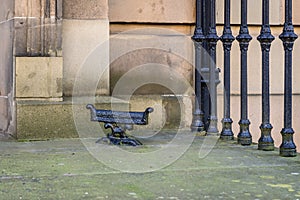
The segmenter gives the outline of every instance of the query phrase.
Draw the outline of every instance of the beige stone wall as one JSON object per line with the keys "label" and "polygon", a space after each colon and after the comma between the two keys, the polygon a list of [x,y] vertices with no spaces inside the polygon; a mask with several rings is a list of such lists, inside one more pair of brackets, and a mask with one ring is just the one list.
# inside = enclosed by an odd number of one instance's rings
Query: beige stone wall
{"label": "beige stone wall", "polygon": [[[111,37],[138,29],[167,29],[184,35],[188,38],[193,35],[195,18],[195,0],[146,0],[142,1],[126,0],[121,1],[115,0],[109,1],[109,13]],[[284,53],[282,43],[278,37],[282,31],[282,26],[284,22],[284,0],[272,0],[270,3],[270,21],[273,34],[276,38],[271,47],[270,79],[271,105],[271,123],[274,125],[273,134],[277,147],[281,142],[281,137],[280,132],[283,126],[284,61]],[[248,60],[248,67],[249,111],[249,116],[251,123],[250,130],[256,142],[261,134],[259,128],[261,121],[261,66],[262,66],[260,45],[256,38],[260,34],[261,15],[262,9],[261,0],[252,0],[248,2],[248,21],[250,25],[249,30],[253,38],[249,47]],[[240,54],[238,42],[234,41],[232,49],[231,69],[232,103],[232,117],[234,121],[233,129],[236,136],[239,131],[238,122],[240,118]],[[294,46],[293,63],[293,94],[294,92],[293,119],[295,132],[299,133],[300,128],[297,122],[300,120],[299,111],[299,104],[300,84],[300,79],[297,78],[300,73],[300,69],[298,66],[300,62],[300,40],[297,39]],[[117,61],[120,63],[113,63],[111,76],[114,84],[122,74],[134,67],[133,65],[146,60],[145,56],[154,55],[156,54],[146,54],[142,56],[132,56],[131,61],[134,60],[131,66],[124,61]],[[221,70],[220,77],[221,83],[218,87],[219,96],[218,101],[218,117],[221,121],[223,114],[223,102],[222,98],[223,88],[223,54],[222,43],[219,41],[217,51],[218,51],[216,64]],[[233,32],[234,36],[238,35],[240,19],[240,0],[231,0],[232,11],[231,18]],[[300,35],[300,15],[298,11],[300,8],[300,1],[293,0],[293,18],[296,34]],[[217,0],[217,12],[218,34],[222,35],[223,11],[223,0]],[[145,35],[129,35],[123,37],[123,43],[125,40],[127,44],[146,41],[147,44],[151,41],[143,39]],[[164,35],[158,35],[151,39],[153,43],[161,42],[167,46],[176,43],[177,39],[171,40],[167,44],[168,36]],[[189,51],[191,57],[194,44],[186,43],[181,46]],[[191,120],[191,115],[185,114],[184,119],[188,118],[186,125],[190,124]],[[172,65],[170,67],[187,69],[184,65],[180,64],[178,66]],[[296,145],[300,146],[299,134],[295,138]],[[151,93],[155,87],[143,88]],[[155,55],[156,61],[165,62]],[[192,82],[190,75],[185,77]],[[219,126],[221,131],[221,122]],[[116,79],[113,78],[117,75]],[[123,70],[121,74],[119,72]]]}
{"label": "beige stone wall", "polygon": [[15,63],[15,96],[17,100],[32,99],[30,100],[39,99],[57,101],[62,101],[62,70],[63,66],[62,59],[62,5],[62,1],[48,0],[15,0],[15,43],[14,47]]}
{"label": "beige stone wall", "polygon": [[[109,0],[109,16],[110,22],[147,23],[172,23],[176,24],[191,23],[195,22],[195,0],[142,0],[144,1],[126,0],[121,1],[117,0]],[[284,0],[272,0],[270,3],[270,23],[274,25],[284,24]],[[257,25],[261,24],[261,18],[262,6],[261,0],[252,0],[248,2],[248,18],[249,24],[253,24]],[[239,24],[240,20],[240,0],[232,0],[231,3],[232,10],[231,17],[232,24]],[[224,17],[223,12],[224,0],[216,0],[217,13],[217,23],[222,23]],[[293,0],[293,15],[295,24],[300,24],[300,16],[298,11],[300,7],[300,2],[296,0]]]}
{"label": "beige stone wall", "polygon": [[53,57],[62,55],[61,25],[62,19],[62,1],[60,0],[57,1],[53,0],[45,1],[47,0],[15,0],[15,56],[51,56]]}
{"label": "beige stone wall", "polygon": [[[63,73],[64,77],[63,82],[63,86],[64,96],[81,95],[109,95],[109,73],[108,69],[109,43],[109,32],[108,9],[108,0],[93,0],[89,1],[77,0],[65,0],[63,3],[63,15],[64,19],[63,24],[63,52],[64,62]],[[98,73],[98,76],[92,76]]]}
{"label": "beige stone wall", "polygon": [[[104,73],[96,90],[97,94],[109,94],[108,70],[105,69],[108,67],[108,35],[109,29],[107,0],[94,0],[88,1],[76,0],[52,0],[48,1],[44,0],[15,0],[15,32],[16,36],[15,49],[15,56],[22,57],[32,57],[30,67],[28,63],[16,62],[17,75],[16,78],[17,87],[16,98],[42,98],[55,100],[62,99],[62,96],[72,96],[75,81],[83,77],[77,76],[91,52],[95,51],[95,48],[103,43],[102,49],[98,49],[98,59],[94,59],[91,64],[98,68],[104,69],[98,73]],[[60,91],[60,96],[56,93],[50,92],[41,86],[49,84],[49,80],[55,80],[61,80],[58,84],[54,83],[47,87],[60,86],[52,91]],[[89,77],[84,77],[82,81],[88,86],[84,88],[81,95],[90,94],[95,91],[91,89],[94,85],[89,87]],[[62,57],[60,63],[49,62],[39,58],[40,56],[53,57]],[[41,76],[37,82],[32,79],[26,79],[27,84],[22,83],[31,72]],[[30,68],[26,73],[25,65]],[[30,88],[24,93],[25,86]],[[35,67],[38,63],[40,67]],[[22,61],[25,59],[21,59],[17,61]],[[46,73],[50,71],[55,73]]]}
{"label": "beige stone wall", "polygon": [[1,0],[0,15],[0,42],[1,46],[0,51],[0,139],[4,135],[6,136],[10,134],[14,133],[14,123],[13,119],[14,115],[13,96],[13,74],[12,76],[13,68],[13,40],[14,36],[11,33],[13,32],[14,16],[14,6],[13,1],[9,0]]}
{"label": "beige stone wall", "polygon": [[16,97],[24,99],[33,99],[58,100],[62,100],[62,57],[16,57]]}
{"label": "beige stone wall", "polygon": [[[112,0],[109,3],[109,18],[111,23],[110,30],[112,36],[119,34],[125,34],[136,29],[150,29],[154,28],[171,30],[190,37],[193,33],[194,29],[193,24],[195,20],[195,0],[182,1],[180,0],[171,1],[165,0],[150,0],[140,1],[126,0],[122,1]],[[271,71],[271,94],[283,94],[283,79],[284,53],[282,43],[278,37],[282,31],[282,26],[284,22],[284,0],[275,0],[270,2],[270,22],[272,26],[272,32],[276,39],[272,44],[271,53],[271,61],[270,65]],[[249,94],[261,94],[261,54],[260,45],[256,38],[260,34],[261,14],[262,5],[260,0],[252,0],[248,2],[248,20],[250,25],[249,30],[253,38],[249,47],[249,67],[248,71],[249,75]],[[236,40],[233,44],[231,61],[232,69],[231,73],[232,79],[232,94],[239,94],[240,72],[239,46]],[[238,36],[240,17],[240,0],[233,0],[231,4],[232,8],[231,19],[233,25],[232,27],[234,36]],[[299,72],[297,65],[300,61],[298,56],[300,49],[299,40],[296,40],[294,48],[294,76],[293,83],[295,86],[300,84],[300,80],[295,77]],[[222,33],[223,13],[223,0],[217,0],[217,15],[218,31],[219,37]],[[294,0],[293,5],[295,29],[296,34],[300,34],[300,27],[297,26],[300,22],[300,15],[297,11],[300,7],[299,1]],[[221,42],[218,43],[217,65],[221,70],[220,77],[222,81],[223,69],[223,51]],[[142,35],[135,35],[134,40],[130,35],[125,39],[128,43],[143,42]],[[113,66],[112,77],[114,83],[117,78],[114,78],[114,74],[120,75],[119,71],[125,68],[121,67],[116,73]],[[300,88],[294,86],[293,92],[299,94]],[[162,42],[168,40],[162,35],[160,36]],[[184,48],[193,49],[193,44],[185,44],[190,46]],[[139,57],[134,57],[135,64]],[[154,38],[153,43],[159,41]],[[145,56],[139,56],[143,60]],[[222,87],[219,88],[221,94]],[[131,68],[127,66],[127,70]]]}
{"label": "beige stone wall", "polygon": [[[193,81],[193,67],[185,60],[193,62],[194,58],[194,48],[190,38],[194,31],[195,13],[195,0],[91,0],[87,1],[79,0],[62,0],[58,1],[50,0],[49,15],[45,19],[41,13],[45,13],[44,1],[36,0],[15,0],[16,55],[23,56],[37,56],[29,66],[30,70],[26,70],[24,61],[16,66],[17,77],[16,92],[17,97],[43,98],[69,96],[76,95],[109,95],[113,90],[118,79],[136,66],[150,62],[162,64],[179,73],[192,85]],[[258,136],[259,132],[258,127],[260,119],[261,69],[261,53],[259,44],[256,38],[260,31],[261,15],[261,0],[249,0],[249,11],[248,18],[250,25],[250,32],[253,37],[249,50],[249,93],[251,94],[249,106],[251,120],[253,124],[251,131]],[[278,37],[282,30],[282,25],[284,21],[284,0],[271,0],[271,17],[272,31],[276,38],[272,45],[271,56],[271,92],[277,98],[272,98],[272,123],[276,124],[275,130],[277,134],[282,126],[283,63],[284,59],[282,44]],[[232,80],[233,108],[234,128],[236,134],[238,130],[239,106],[240,58],[238,44],[235,40],[232,51]],[[296,78],[300,71],[299,64],[300,38],[295,42],[294,61],[294,86],[293,90],[294,94],[300,94],[300,80]],[[235,36],[238,34],[240,18],[240,0],[232,0],[232,14],[233,32]],[[170,92],[166,88],[149,86],[140,88],[135,94],[166,94]],[[217,19],[219,36],[222,32],[223,14],[223,0],[217,0]],[[300,15],[298,11],[300,7],[300,1],[294,0],[294,20],[296,33],[300,35]],[[131,50],[150,47],[151,48],[158,47],[160,51],[142,50],[115,57],[115,53],[125,48]],[[217,65],[221,70],[220,76],[221,82],[223,75],[223,60],[222,45],[218,43]],[[186,125],[190,124],[191,116],[191,104],[187,104],[184,120]],[[52,37],[53,31],[58,31],[60,38],[50,39],[45,48],[42,37]],[[62,56],[57,63],[47,59],[39,59],[38,56]],[[62,4],[62,10],[55,10],[54,1]],[[41,78],[30,81],[26,77],[32,77],[33,72]],[[74,87],[78,80],[80,84],[79,91],[74,94]],[[54,20],[56,15],[62,16],[63,20],[58,22]],[[190,94],[190,91],[178,89],[180,94]],[[220,103],[218,111],[221,119],[222,113],[222,103]],[[41,29],[40,27],[48,27],[44,24],[50,24],[53,29]],[[158,104],[163,111],[163,101],[158,100]],[[300,116],[295,113],[294,121],[299,121]],[[30,85],[30,90],[24,93],[24,87]],[[220,95],[222,91],[222,83],[218,87]],[[147,32],[136,32],[137,29],[143,29]],[[142,96],[137,101],[140,107]],[[295,130],[299,132],[299,128],[296,123]],[[55,80],[62,79],[58,85]],[[159,30],[153,35],[152,30]],[[153,103],[157,100],[147,99]],[[109,37],[114,39],[109,42]],[[54,46],[51,42],[56,41]],[[297,103],[295,109],[299,108]]]}
{"label": "beige stone wall", "polygon": [[195,11],[195,0],[189,0],[185,1],[181,0],[145,0],[141,1],[129,0],[109,0],[109,18],[111,22],[132,22],[155,23],[191,23],[194,21]]}

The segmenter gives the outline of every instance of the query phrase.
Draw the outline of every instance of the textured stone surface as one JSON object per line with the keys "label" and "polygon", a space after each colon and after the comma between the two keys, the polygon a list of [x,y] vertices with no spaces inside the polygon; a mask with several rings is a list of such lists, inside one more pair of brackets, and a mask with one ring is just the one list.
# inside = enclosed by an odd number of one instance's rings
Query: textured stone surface
{"label": "textured stone surface", "polygon": [[109,0],[109,18],[111,22],[146,22],[155,23],[159,22],[166,23],[190,23],[194,22],[195,10],[195,0],[182,1],[180,0],[146,0],[142,1],[128,0],[121,0],[123,1],[115,0]]}
{"label": "textured stone surface", "polygon": [[[75,99],[68,99],[62,102],[30,101],[17,101],[17,118],[18,122],[17,129],[17,135],[19,139],[34,139],[88,137],[99,137],[101,134],[100,128],[98,123],[90,121],[90,112],[85,108],[86,104],[91,103],[93,99],[85,100],[82,100],[80,96],[79,101]],[[148,133],[152,134],[153,131],[158,131],[164,128],[175,128],[173,127],[189,128],[191,121],[191,113],[192,105],[189,97],[162,97],[159,95],[135,95],[130,97],[124,96],[118,96],[118,99],[103,96],[96,99],[95,107],[99,109],[108,109],[129,111],[143,111],[148,107],[153,107],[154,111],[149,116],[149,125],[141,126],[136,125],[133,130],[128,133],[145,137]],[[145,134],[146,135],[141,135],[141,131]],[[103,127],[103,122],[99,124]]]}
{"label": "textured stone surface", "polygon": [[[15,0],[15,16],[18,17],[40,17],[41,13],[41,8],[42,4],[40,3],[45,2],[45,0],[39,1],[41,0]],[[54,0],[50,0],[52,1]]]}
{"label": "textured stone surface", "polygon": [[[64,20],[63,25],[63,47],[64,67],[63,71],[64,75],[63,85],[64,95],[69,96],[73,95],[73,91],[78,95],[82,95],[109,94],[109,73],[108,69],[109,59],[109,22],[106,20]],[[74,88],[75,84],[77,88]]]}
{"label": "textured stone surface", "polygon": [[111,91],[112,93],[129,95],[131,93],[130,88],[136,87],[135,94],[168,94],[172,93],[179,94],[183,94],[188,93],[190,88],[192,88],[193,70],[193,43],[189,37],[171,29],[146,28],[144,29],[131,30],[117,35],[111,35],[110,42],[110,61]]}
{"label": "textured stone surface", "polygon": [[63,61],[62,57],[16,57],[16,98],[57,98],[62,97],[62,67]]}
{"label": "textured stone surface", "polygon": [[[109,17],[111,22],[139,22],[162,23],[193,23],[195,20],[195,0],[182,1],[180,0],[146,0],[142,1],[128,0],[118,1],[120,0],[109,0]],[[277,1],[270,1],[270,23],[276,25],[284,23],[284,0],[279,0]],[[260,0],[252,0],[248,2],[248,22],[251,24],[261,24],[262,4]],[[233,0],[231,3],[231,22],[234,24],[240,24],[240,0]],[[222,23],[224,19],[224,1],[220,0],[216,0],[216,19],[217,23]],[[297,11],[293,13],[296,18],[295,23],[299,22]],[[296,11],[300,4],[295,1],[295,6],[294,10]]]}
{"label": "textured stone surface", "polygon": [[95,137],[100,137],[101,133],[99,123],[90,121],[90,111],[85,108],[88,103],[93,103],[98,109],[110,109],[113,107],[119,109],[129,105],[125,102],[120,100],[116,100],[109,97],[102,97],[94,103],[92,98],[87,100],[68,99],[62,102],[33,101],[17,101],[17,139],[36,139],[71,138],[84,137],[85,134],[91,134]]}
{"label": "textured stone surface", "polygon": [[108,15],[108,0],[87,0],[89,1],[83,0],[64,0],[63,3],[63,15],[64,19],[107,19]]}
{"label": "textured stone surface", "polygon": [[[262,20],[262,1],[258,0],[252,0],[248,1],[248,23],[251,24],[260,25]],[[284,1],[282,0],[278,0],[274,1],[270,1],[270,23],[276,25],[282,24],[284,21]],[[240,23],[241,15],[240,6],[241,8],[241,1],[237,0],[232,0],[231,3],[231,23],[235,24],[239,24]],[[224,1],[220,0],[217,0],[216,3],[217,13],[216,11],[217,16],[216,17],[217,23],[223,23],[224,19]]]}
{"label": "textured stone surface", "polygon": [[15,5],[15,46],[15,55],[18,56],[61,56],[62,46],[62,36],[61,32],[62,14],[62,4],[61,0],[16,0]]}
{"label": "textured stone surface", "polygon": [[298,11],[300,7],[300,1],[294,0],[293,1],[293,21],[295,25],[300,25],[300,12],[298,12]]}
{"label": "textured stone surface", "polygon": [[13,110],[13,99],[12,95],[13,91],[13,41],[14,37],[13,33],[13,29],[14,19],[13,21],[14,13],[14,2],[10,0],[2,0],[0,8],[0,42],[1,46],[0,51],[0,137],[2,137],[2,134],[8,135],[8,133],[11,134],[10,129],[14,125],[11,120],[12,120]]}
{"label": "textured stone surface", "polygon": [[11,109],[8,98],[2,97],[0,97],[0,129],[0,135],[4,133],[7,133],[9,127],[10,120],[12,120],[12,116]]}

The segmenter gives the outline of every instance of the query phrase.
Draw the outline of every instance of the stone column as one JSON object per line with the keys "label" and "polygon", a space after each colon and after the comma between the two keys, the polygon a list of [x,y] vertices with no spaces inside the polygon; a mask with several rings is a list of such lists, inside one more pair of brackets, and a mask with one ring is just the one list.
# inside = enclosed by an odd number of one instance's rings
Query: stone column
{"label": "stone column", "polygon": [[54,101],[62,101],[62,95],[62,30],[62,0],[15,0],[15,48],[16,64],[15,68],[16,76],[16,96],[17,100],[22,99]]}
{"label": "stone column", "polygon": [[9,134],[14,133],[13,112],[14,114],[13,91],[13,75],[12,77],[13,71],[13,29],[14,21],[13,17],[14,7],[14,1],[10,0],[2,0],[0,8],[0,42],[1,46],[0,51],[0,138]]}
{"label": "stone column", "polygon": [[[108,68],[109,62],[109,31],[108,8],[108,0],[63,0],[63,41],[64,75],[63,88],[65,96],[80,95],[80,96],[91,95],[109,95],[109,72]],[[74,90],[74,85],[77,80],[80,85],[80,90]],[[93,80],[92,76],[99,73],[99,80]],[[98,82],[98,86],[94,85]]]}

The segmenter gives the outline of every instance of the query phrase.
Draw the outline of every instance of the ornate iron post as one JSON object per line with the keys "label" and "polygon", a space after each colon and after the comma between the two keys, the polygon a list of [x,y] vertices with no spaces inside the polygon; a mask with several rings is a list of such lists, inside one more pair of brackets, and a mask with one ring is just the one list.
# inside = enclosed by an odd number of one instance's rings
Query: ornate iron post
{"label": "ornate iron post", "polygon": [[[201,66],[201,72],[202,78],[201,82],[202,82],[201,88],[202,102],[201,102],[203,114],[203,121],[205,129],[206,130],[207,130],[209,125],[210,109],[211,106],[209,88],[208,89],[209,79],[209,59],[210,57],[209,52],[209,48],[207,38],[205,38],[202,43],[202,46],[203,50],[201,53],[201,59],[202,57]],[[210,1],[206,0],[202,0],[202,5],[201,9],[202,15],[202,29],[204,36],[207,36],[209,31],[210,21],[210,16],[211,18],[209,6],[210,6]]]}
{"label": "ornate iron post", "polygon": [[258,150],[265,150],[270,151],[274,150],[274,141],[271,135],[272,126],[270,122],[270,103],[269,80],[269,54],[272,41],[275,39],[271,32],[269,21],[269,0],[263,0],[262,5],[262,25],[260,34],[257,38],[261,45],[262,55],[262,123],[260,127],[261,131],[261,136],[258,142]]}
{"label": "ornate iron post", "polygon": [[201,104],[202,100],[201,97],[202,93],[201,89],[202,85],[201,80],[201,65],[202,59],[201,61],[202,50],[201,52],[202,47],[202,43],[205,38],[205,37],[202,30],[202,24],[201,19],[202,11],[201,13],[202,7],[202,0],[197,0],[196,5],[196,25],[195,29],[194,34],[192,37],[193,42],[194,40],[195,52],[195,100],[194,107],[193,120],[191,126],[191,130],[194,131],[200,132],[205,131],[203,120],[203,112],[201,108]]}
{"label": "ornate iron post", "polygon": [[232,43],[235,39],[232,34],[230,23],[230,0],[225,0],[224,13],[224,25],[223,34],[221,37],[221,41],[223,42],[224,58],[224,116],[222,120],[222,125],[223,125],[221,134],[220,138],[223,139],[228,140],[232,140],[234,139],[234,135],[232,131],[232,122],[233,122],[230,116],[230,60]]}
{"label": "ornate iron post", "polygon": [[250,36],[247,24],[247,0],[241,0],[241,24],[239,34],[236,39],[238,40],[240,46],[241,56],[241,118],[239,122],[240,127],[240,131],[238,135],[238,142],[242,145],[251,145],[252,141],[252,137],[250,133],[249,128],[250,122],[248,118],[248,88],[247,83],[248,85],[247,74],[247,55],[249,43],[251,41],[252,37]]}
{"label": "ornate iron post", "polygon": [[280,155],[285,157],[289,157],[296,156],[296,146],[293,141],[293,137],[294,131],[292,127],[292,54],[294,42],[298,36],[294,33],[294,29],[292,21],[292,0],[285,0],[285,21],[283,31],[279,37],[283,43],[285,54],[285,71],[284,94],[284,127],[281,132],[282,136],[282,143],[280,147]]}
{"label": "ornate iron post", "polygon": [[217,126],[217,120],[218,122],[217,115],[217,92],[216,87],[217,83],[216,72],[216,48],[217,42],[219,39],[218,35],[217,37],[216,26],[216,15],[215,11],[216,7],[215,4],[215,0],[211,0],[210,3],[210,17],[211,17],[208,35],[207,36],[208,45],[209,49],[209,53],[211,57],[211,59],[209,59],[209,89],[211,105],[210,114],[210,123],[207,132],[209,134],[214,134],[219,133]]}

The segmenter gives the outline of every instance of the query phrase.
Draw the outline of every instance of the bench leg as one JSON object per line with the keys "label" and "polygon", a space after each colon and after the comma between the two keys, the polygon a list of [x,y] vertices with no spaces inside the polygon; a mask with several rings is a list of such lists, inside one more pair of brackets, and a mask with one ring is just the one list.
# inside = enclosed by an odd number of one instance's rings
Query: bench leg
{"label": "bench leg", "polygon": [[[107,123],[103,126],[107,129],[107,128],[111,128],[111,131],[113,131],[109,134],[107,134],[107,139],[109,139],[110,143],[114,144],[115,145],[122,145],[135,146],[142,145],[142,143],[138,140],[136,138],[127,136],[124,130],[120,127],[116,125],[113,125],[109,123]],[[97,142],[100,142],[101,140],[105,140],[102,138],[100,139],[98,139]]]}
{"label": "bench leg", "polygon": [[108,135],[108,138],[112,144],[116,145],[120,145],[135,146],[142,145],[142,143],[138,140],[134,138],[125,137],[123,138],[114,137],[110,135],[109,137]]}

